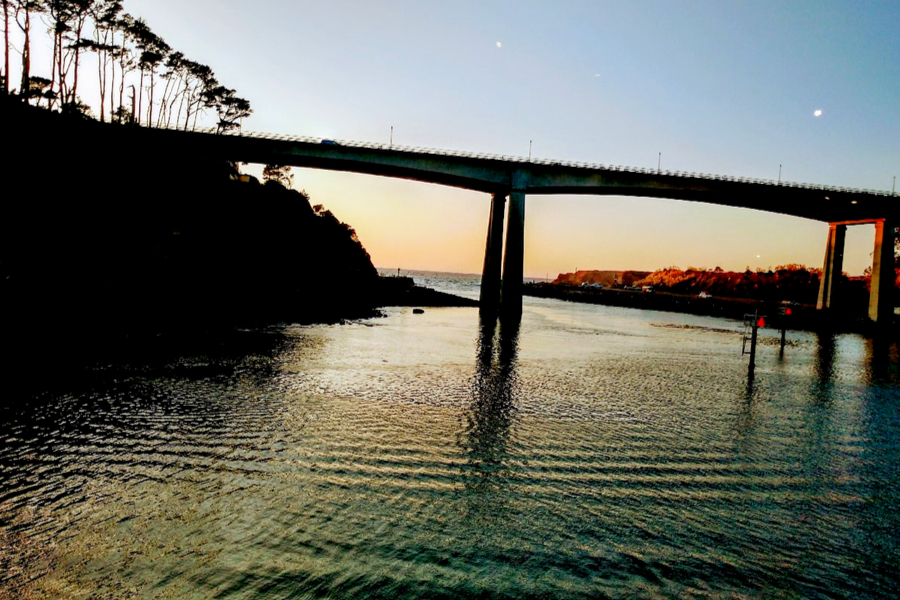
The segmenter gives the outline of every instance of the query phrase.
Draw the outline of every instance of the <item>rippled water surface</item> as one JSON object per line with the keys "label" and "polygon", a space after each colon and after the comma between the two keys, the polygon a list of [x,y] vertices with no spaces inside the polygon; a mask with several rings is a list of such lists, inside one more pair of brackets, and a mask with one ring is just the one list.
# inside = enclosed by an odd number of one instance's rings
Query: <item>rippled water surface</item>
{"label": "rippled water surface", "polygon": [[[739,322],[528,299],[521,326],[483,323],[474,309],[390,310],[388,317],[344,326],[289,327],[246,333],[250,342],[151,363],[112,366],[32,392],[5,393],[0,428],[0,598],[896,598],[900,568],[900,396],[896,349],[850,335],[833,337],[794,332],[781,359],[772,332],[765,332],[752,382],[740,353]],[[54,380],[52,358],[45,377]]]}

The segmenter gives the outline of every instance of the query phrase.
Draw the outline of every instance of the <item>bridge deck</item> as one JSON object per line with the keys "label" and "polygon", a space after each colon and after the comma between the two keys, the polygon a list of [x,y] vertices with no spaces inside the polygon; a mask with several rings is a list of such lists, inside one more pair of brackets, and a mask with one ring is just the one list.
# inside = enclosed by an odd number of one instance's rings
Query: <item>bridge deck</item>
{"label": "bridge deck", "polygon": [[490,193],[508,193],[513,190],[527,194],[583,194],[651,197],[701,202],[766,211],[828,222],[870,221],[898,216],[897,195],[890,192],[729,176],[541,159],[347,141],[338,141],[312,137],[247,133],[215,134],[214,129],[191,132],[152,130],[155,135],[171,137],[169,141],[183,150],[189,148],[241,162],[269,163],[388,176],[457,187]]}

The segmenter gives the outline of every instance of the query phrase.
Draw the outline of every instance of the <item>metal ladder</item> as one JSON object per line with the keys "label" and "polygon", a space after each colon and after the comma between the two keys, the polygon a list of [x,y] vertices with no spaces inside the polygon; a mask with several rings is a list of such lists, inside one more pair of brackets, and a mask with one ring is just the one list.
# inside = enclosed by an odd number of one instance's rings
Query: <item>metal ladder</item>
{"label": "metal ladder", "polygon": [[758,320],[758,313],[753,314],[745,314],[744,316],[742,332],[742,356],[751,352],[747,347],[752,338],[752,333],[754,325]]}

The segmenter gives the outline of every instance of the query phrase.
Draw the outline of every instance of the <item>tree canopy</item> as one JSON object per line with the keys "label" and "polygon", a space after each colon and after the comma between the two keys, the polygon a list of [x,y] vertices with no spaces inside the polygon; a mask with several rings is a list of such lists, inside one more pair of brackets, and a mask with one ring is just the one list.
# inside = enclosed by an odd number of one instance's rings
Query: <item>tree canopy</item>
{"label": "tree canopy", "polygon": [[293,183],[294,176],[291,172],[291,167],[287,166],[272,164],[268,164],[264,166],[262,174],[264,180],[277,182],[287,188],[291,188]]}
{"label": "tree canopy", "polygon": [[[172,47],[143,20],[126,13],[123,0],[0,0],[4,30],[2,67],[0,71],[0,92],[49,109],[95,115],[102,121],[127,122],[152,127],[196,128],[204,114],[214,113],[217,131],[226,132],[241,128],[241,121],[252,114],[251,103],[220,83],[210,67],[192,60]],[[91,106],[79,97],[79,80],[84,77],[85,56],[93,56],[100,101]],[[35,35],[41,35],[40,23],[46,25],[45,32],[52,47],[50,62],[40,65],[33,63],[31,49]],[[16,80],[11,74],[14,67],[18,71]],[[13,60],[17,55],[19,64],[13,67]]]}

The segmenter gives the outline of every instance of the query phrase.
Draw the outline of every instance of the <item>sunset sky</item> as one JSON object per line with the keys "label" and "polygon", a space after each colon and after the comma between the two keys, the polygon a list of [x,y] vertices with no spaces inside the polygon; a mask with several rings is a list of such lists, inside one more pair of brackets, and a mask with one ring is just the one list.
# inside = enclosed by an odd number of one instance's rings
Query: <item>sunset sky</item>
{"label": "sunset sky", "polygon": [[[900,4],[895,1],[671,0],[603,1],[456,0],[452,1],[125,0],[126,11],[141,17],[173,47],[213,68],[221,81],[251,101],[254,112],[244,129],[386,143],[393,125],[396,144],[526,156],[533,139],[533,156],[655,168],[660,154],[663,169],[777,179],[781,164],[785,180],[891,190],[893,177],[900,174],[900,37]],[[821,267],[827,230],[826,224],[745,210],[674,201],[615,197],[534,196],[527,198],[525,273],[532,278],[580,269],[653,269],[672,265],[745,269],[795,262]],[[377,266],[479,273],[483,257],[490,197],[483,194],[399,180],[312,170],[295,170],[295,184],[355,228]],[[844,269],[855,275],[871,264],[872,226],[850,230]]]}

